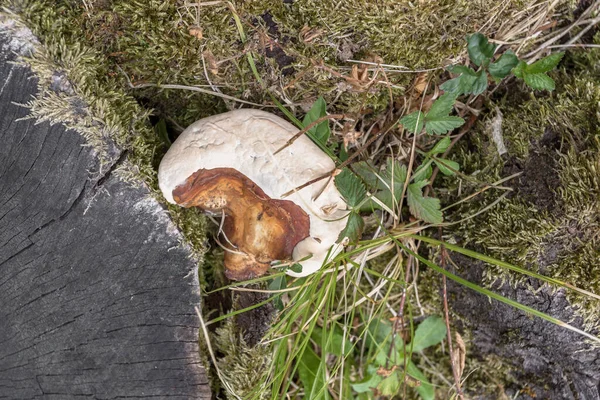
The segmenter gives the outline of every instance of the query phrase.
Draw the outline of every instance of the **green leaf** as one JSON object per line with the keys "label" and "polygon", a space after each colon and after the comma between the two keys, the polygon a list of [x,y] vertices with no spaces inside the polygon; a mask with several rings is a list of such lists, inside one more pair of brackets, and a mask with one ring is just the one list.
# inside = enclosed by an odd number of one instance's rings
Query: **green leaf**
{"label": "green leaf", "polygon": [[[322,367],[320,358],[309,345],[305,349],[303,354],[299,361],[298,368],[298,374],[303,385],[308,398],[315,399],[317,398],[330,399],[327,389],[322,390],[326,384],[325,369]],[[315,395],[320,392],[320,397]]]}
{"label": "green leaf", "polygon": [[416,365],[410,360],[408,360],[407,367],[407,374],[411,377],[418,380],[421,383],[415,389],[423,400],[435,400],[435,389],[432,384],[428,381],[426,377]]}
{"label": "green leaf", "polygon": [[163,141],[168,148],[171,144],[168,134],[166,123],[164,119],[160,119],[159,121],[154,127],[155,132],[159,138]]}
{"label": "green leaf", "polygon": [[356,163],[352,164],[352,169],[364,182],[367,186],[369,190],[373,191],[379,189],[385,188],[384,184],[378,176],[377,168],[372,165],[370,162],[361,161]]}
{"label": "green leaf", "polygon": [[349,216],[348,221],[346,226],[340,233],[338,238],[338,242],[342,240],[346,237],[348,237],[350,242],[353,243],[359,240],[361,236],[364,226],[364,221],[360,215],[356,212],[351,212]]}
{"label": "green leaf", "polygon": [[[378,172],[372,165],[365,162],[360,162],[352,165],[352,169],[363,179],[369,189],[374,193],[372,195],[392,210],[400,199],[407,175],[407,167],[389,157],[386,161],[386,168]],[[377,202],[371,199],[361,205],[360,210],[367,212],[382,208]]]}
{"label": "green leaf", "polygon": [[419,181],[427,180],[432,174],[432,165],[431,167],[432,162],[433,161],[429,160],[417,168],[417,169],[412,176],[411,179],[416,182]]}
{"label": "green leaf", "polygon": [[[278,290],[285,289],[286,287],[287,280],[285,275],[276,276],[268,285],[268,290]],[[276,309],[280,311],[283,310],[283,304],[281,300],[281,293],[274,293],[273,295],[274,299],[273,303]]]}
{"label": "green leaf", "polygon": [[301,273],[303,269],[302,265],[298,263],[295,263],[288,269],[296,273]]}
{"label": "green leaf", "polygon": [[513,70],[513,72],[517,78],[523,79],[528,86],[535,90],[549,90],[551,91],[555,89],[555,83],[553,79],[545,74],[557,66],[565,53],[555,53],[528,66],[524,61],[520,61]]}
{"label": "green leaf", "polygon": [[516,67],[519,61],[516,55],[511,50],[507,50],[496,62],[490,63],[488,70],[491,76],[499,80],[500,80],[508,76],[513,68]]}
{"label": "green leaf", "polygon": [[449,67],[445,68],[450,72],[457,75],[464,74],[474,76],[476,75],[476,72],[471,68],[467,66],[458,64],[454,64],[456,65],[450,65]]}
{"label": "green leaf", "polygon": [[451,143],[451,141],[449,137],[444,137],[444,138],[437,142],[434,146],[434,147],[427,153],[431,155],[444,153],[449,147]]}
{"label": "green leaf", "polygon": [[437,224],[443,222],[442,214],[440,207],[440,202],[438,198],[424,197],[422,193],[422,188],[427,185],[427,181],[419,181],[409,185],[407,191],[407,204],[412,215],[428,223]]}
{"label": "green leaf", "polygon": [[527,73],[524,78],[525,83],[530,87],[535,90],[547,90],[551,91],[555,89],[555,84],[554,80],[544,73],[531,74]]}
{"label": "green leaf", "polygon": [[334,180],[337,188],[346,201],[349,206],[356,207],[366,198],[366,189],[360,178],[347,168],[344,168],[341,173],[336,176]]}
{"label": "green leaf", "polygon": [[440,158],[439,158],[435,160],[434,161],[436,165],[443,174],[447,176],[452,176],[456,173],[453,171],[459,171],[460,167],[460,165],[456,162],[451,160]]}
{"label": "green leaf", "polygon": [[[309,111],[305,116],[302,122],[303,126],[305,127],[322,117],[326,116],[326,105],[325,100],[320,96],[315,102]],[[308,132],[310,132],[314,138],[325,145],[330,135],[329,121],[325,120],[309,130]]]}
{"label": "green leaf", "polygon": [[467,48],[469,55],[470,59],[475,65],[479,66],[487,64],[493,56],[496,48],[496,45],[489,43],[487,38],[480,33],[475,33],[467,38]]}
{"label": "green leaf", "polygon": [[367,368],[367,373],[366,377],[362,381],[351,384],[353,390],[357,393],[372,393],[372,389],[376,388],[379,383],[384,379],[376,373],[377,369],[374,365],[369,364]]}
{"label": "green leaf", "polygon": [[430,316],[422,322],[419,325],[416,330],[412,341],[410,345],[407,345],[407,349],[412,347],[413,352],[420,352],[426,348],[440,343],[446,335],[446,325],[443,319],[437,316]]}
{"label": "green leaf", "polygon": [[423,128],[424,120],[424,114],[420,111],[416,111],[403,117],[400,121],[403,127],[409,131],[409,132],[417,134],[420,133]]}
{"label": "green leaf", "polygon": [[456,101],[456,96],[451,93],[446,93],[441,96],[435,101],[433,103],[430,109],[425,116],[425,121],[431,118],[443,116],[447,116],[453,109],[454,105]]}
{"label": "green leaf", "polygon": [[565,53],[561,52],[559,53],[555,53],[548,56],[531,64],[526,67],[527,72],[531,74],[545,73],[550,71],[556,67],[559,63],[563,57]]}
{"label": "green leaf", "polygon": [[400,389],[400,378],[397,371],[394,371],[391,375],[381,381],[377,386],[378,390],[382,396],[392,397],[399,393]]}
{"label": "green leaf", "polygon": [[425,129],[428,134],[443,134],[451,130],[464,124],[464,120],[462,118],[448,115],[452,110],[457,97],[452,93],[446,93],[439,98],[434,102],[424,118],[425,122]]}
{"label": "green leaf", "polygon": [[457,96],[463,94],[471,93],[470,92],[475,81],[477,77],[476,72],[472,69],[468,67],[460,65],[455,65],[448,68],[449,71],[455,74],[459,74],[459,76],[451,80],[445,82],[439,87],[446,92],[452,93]]}
{"label": "green leaf", "polygon": [[525,70],[527,66],[527,63],[523,61],[519,61],[519,63],[514,67],[512,71],[514,75],[518,78],[523,79],[525,74]]}
{"label": "green leaf", "polygon": [[488,85],[487,74],[483,71],[479,71],[477,77],[473,83],[470,93],[474,95],[478,95],[482,93],[487,89]]}
{"label": "green leaf", "polygon": [[314,341],[320,345],[324,343],[327,346],[322,348],[322,352],[340,357],[342,356],[342,346],[344,351],[344,355],[347,357],[353,352],[353,345],[348,339],[343,337],[343,331],[338,327],[334,328],[333,332],[326,332],[327,337],[323,338],[323,329],[319,327],[315,327],[311,336]]}
{"label": "green leaf", "polygon": [[442,116],[429,119],[425,127],[427,134],[441,135],[461,126],[466,122],[463,119],[457,116]]}

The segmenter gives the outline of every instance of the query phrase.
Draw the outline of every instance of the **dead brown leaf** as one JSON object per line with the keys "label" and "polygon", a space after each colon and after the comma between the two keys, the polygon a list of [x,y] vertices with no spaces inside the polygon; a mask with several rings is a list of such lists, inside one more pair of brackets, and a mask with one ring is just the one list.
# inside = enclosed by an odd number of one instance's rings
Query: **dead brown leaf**
{"label": "dead brown leaf", "polygon": [[310,28],[309,26],[305,25],[300,31],[300,37],[303,42],[308,43],[315,41],[318,38],[324,33],[324,30],[320,28]]}
{"label": "dead brown leaf", "polygon": [[456,369],[457,375],[459,379],[461,378],[464,370],[466,357],[466,347],[464,341],[459,333],[455,331],[454,338],[454,347],[452,355],[452,362]]}
{"label": "dead brown leaf", "polygon": [[427,86],[428,74],[424,72],[423,73],[419,73],[415,79],[413,87],[414,87],[415,97],[418,99],[425,90]]}
{"label": "dead brown leaf", "polygon": [[377,374],[381,376],[386,378],[390,376],[398,367],[397,365],[393,365],[390,369],[387,369],[382,366],[377,370]]}
{"label": "dead brown leaf", "polygon": [[203,56],[209,72],[214,75],[218,75],[219,71],[218,70],[218,64],[214,56],[210,50],[205,50],[202,54]]}
{"label": "dead brown leaf", "polygon": [[190,28],[189,26],[188,32],[190,35],[195,37],[199,40],[203,39],[203,31],[201,27],[197,26],[191,26]]}

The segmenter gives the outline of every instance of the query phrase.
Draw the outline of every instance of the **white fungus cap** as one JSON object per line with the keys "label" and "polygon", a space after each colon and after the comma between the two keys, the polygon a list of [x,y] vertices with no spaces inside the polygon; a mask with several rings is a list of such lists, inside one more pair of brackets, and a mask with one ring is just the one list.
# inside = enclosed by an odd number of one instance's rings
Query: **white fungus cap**
{"label": "white fungus cap", "polygon": [[[175,203],[171,192],[199,169],[233,168],[246,176],[261,188],[272,199],[290,200],[300,207],[310,217],[310,235],[295,246],[292,258],[303,266],[302,272],[298,273],[288,270],[289,275],[299,277],[314,273],[341,251],[343,246],[336,242],[341,231],[345,228],[348,216],[347,205],[335,186],[332,179],[325,179],[304,188],[284,198],[283,194],[311,180],[331,172],[335,167],[335,163],[304,134],[279,153],[273,154],[300,130],[281,118],[263,111],[251,109],[241,109],[201,119],[189,126],[172,145],[159,166],[159,186],[166,199],[171,203]],[[310,256],[307,260],[299,261]]]}

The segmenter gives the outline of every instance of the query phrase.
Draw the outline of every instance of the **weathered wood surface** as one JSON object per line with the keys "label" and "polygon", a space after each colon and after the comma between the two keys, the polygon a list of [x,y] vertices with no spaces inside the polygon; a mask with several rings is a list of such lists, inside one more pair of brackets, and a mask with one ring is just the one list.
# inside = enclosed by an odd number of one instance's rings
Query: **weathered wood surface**
{"label": "weathered wood surface", "polygon": [[[121,182],[105,168],[100,172],[97,158],[77,132],[66,130],[63,126],[18,119],[27,115],[27,109],[14,103],[26,103],[37,88],[29,69],[7,63],[6,51],[0,58],[0,399],[65,399],[85,397],[99,399],[142,398],[211,398],[198,350],[198,323],[194,308],[200,301],[197,277],[188,251],[177,244],[180,236],[158,203],[148,197],[148,191]],[[0,37],[0,50],[6,39]]]}
{"label": "weathered wood surface", "polygon": [[[509,373],[516,382],[505,387],[505,393],[513,398],[524,399],[600,400],[600,350],[582,336],[567,329],[535,317],[528,316],[516,309],[476,293],[454,282],[448,281],[448,292],[451,305],[458,314],[466,318],[472,330],[472,356],[482,358],[492,355],[498,355],[514,367]],[[581,329],[583,321],[580,317],[574,317],[575,312],[567,300],[563,290],[553,291],[547,288],[543,288],[534,294],[531,288],[537,288],[539,284],[532,278],[527,285],[519,284],[514,287],[507,283],[495,285],[494,290],[504,296],[517,300],[522,304],[542,311],[556,318],[568,322]],[[484,280],[482,275],[485,268],[483,263],[471,260],[458,254],[452,254],[454,260],[462,267],[460,271],[453,271],[469,281],[480,283]],[[496,397],[480,396],[473,394],[472,399],[492,400]]]}

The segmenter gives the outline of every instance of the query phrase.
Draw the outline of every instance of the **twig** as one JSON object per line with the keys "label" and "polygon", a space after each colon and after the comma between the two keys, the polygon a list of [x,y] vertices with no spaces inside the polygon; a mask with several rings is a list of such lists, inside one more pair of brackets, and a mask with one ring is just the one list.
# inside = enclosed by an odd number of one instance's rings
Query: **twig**
{"label": "twig", "polygon": [[291,145],[296,140],[311,129],[321,123],[327,120],[332,119],[343,119],[347,117],[346,114],[330,114],[332,115],[327,115],[319,118],[308,125],[301,130],[297,133],[291,138],[280,148],[274,152],[274,156],[280,152]]}
{"label": "twig", "polygon": [[267,108],[278,108],[274,105],[267,105],[255,103],[247,101],[231,96],[221,93],[215,92],[196,86],[191,86],[175,84],[163,84],[145,83],[136,85],[130,84],[130,87],[136,89],[138,88],[155,87],[163,89],[175,89],[195,91],[197,92],[214,96],[257,107]]}
{"label": "twig", "polygon": [[376,140],[386,134],[397,125],[398,121],[397,121],[390,124],[386,129],[381,131],[370,139],[358,150],[350,156],[347,160],[343,162],[337,167],[333,170],[321,176],[311,180],[283,194],[281,197],[284,198],[308,186],[327,178],[335,176],[340,173],[342,169],[348,165],[366,149]]}

